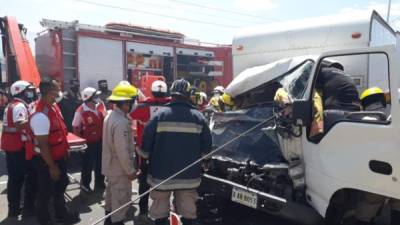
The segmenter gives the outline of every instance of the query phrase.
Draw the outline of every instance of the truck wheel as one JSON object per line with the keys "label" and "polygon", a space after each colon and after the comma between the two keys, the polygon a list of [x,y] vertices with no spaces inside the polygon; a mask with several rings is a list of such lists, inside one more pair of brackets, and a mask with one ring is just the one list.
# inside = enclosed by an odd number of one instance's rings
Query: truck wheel
{"label": "truck wheel", "polygon": [[344,211],[343,207],[339,207],[332,204],[328,207],[325,221],[327,225],[344,225],[345,209]]}

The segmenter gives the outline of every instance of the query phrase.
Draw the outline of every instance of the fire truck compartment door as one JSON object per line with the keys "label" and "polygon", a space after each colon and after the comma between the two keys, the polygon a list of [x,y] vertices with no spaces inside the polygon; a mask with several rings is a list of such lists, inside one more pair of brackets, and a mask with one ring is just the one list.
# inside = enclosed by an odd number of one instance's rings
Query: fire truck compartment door
{"label": "fire truck compartment door", "polygon": [[97,88],[97,80],[104,79],[108,81],[108,86],[111,90],[119,81],[123,80],[124,68],[124,60],[122,52],[123,46],[121,41],[90,37],[80,36],[78,40],[78,62],[80,85],[82,89],[89,86]]}

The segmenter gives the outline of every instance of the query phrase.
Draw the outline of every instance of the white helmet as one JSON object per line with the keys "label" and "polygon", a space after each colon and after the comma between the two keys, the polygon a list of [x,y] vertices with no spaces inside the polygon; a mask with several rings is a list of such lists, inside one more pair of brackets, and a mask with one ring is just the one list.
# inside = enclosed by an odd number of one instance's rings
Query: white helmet
{"label": "white helmet", "polygon": [[207,94],[204,92],[199,92],[199,98],[198,103],[199,105],[206,104],[208,99],[207,98]]}
{"label": "white helmet", "polygon": [[32,84],[26,81],[20,80],[15,82],[11,85],[10,90],[12,96],[15,96],[21,93],[28,88],[31,87],[33,88]]}
{"label": "white helmet", "polygon": [[217,86],[213,89],[213,93],[218,93],[222,94],[226,91],[225,90],[223,86]]}
{"label": "white helmet", "polygon": [[161,80],[157,80],[153,82],[151,86],[151,92],[161,93],[166,94],[168,90],[167,89],[167,84],[163,81]]}
{"label": "white helmet", "polygon": [[95,95],[98,94],[100,94],[100,91],[97,91],[95,88],[91,87],[87,87],[83,89],[81,93],[82,99],[84,101],[85,101],[89,99]]}

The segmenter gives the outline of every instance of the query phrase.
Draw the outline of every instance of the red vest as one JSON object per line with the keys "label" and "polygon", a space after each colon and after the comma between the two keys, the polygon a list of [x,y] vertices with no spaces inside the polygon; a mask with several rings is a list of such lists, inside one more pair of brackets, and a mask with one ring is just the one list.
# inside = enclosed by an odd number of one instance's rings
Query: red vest
{"label": "red vest", "polygon": [[24,147],[24,141],[22,141],[22,132],[17,130],[14,123],[13,118],[13,110],[15,106],[16,105],[20,103],[24,104],[24,105],[27,109],[27,104],[22,101],[18,99],[13,99],[8,105],[5,110],[6,114],[7,126],[3,125],[1,139],[1,149],[5,151],[6,152],[16,152],[21,151]]}
{"label": "red vest", "polygon": [[102,138],[103,123],[104,117],[106,113],[105,105],[101,103],[96,105],[96,111],[99,113],[94,113],[93,111],[89,110],[84,110],[83,108],[83,104],[77,108],[77,113],[78,111],[81,115],[82,119],[81,135],[80,136],[85,139],[86,139],[87,143],[95,143],[101,140]]}
{"label": "red vest", "polygon": [[[69,148],[67,137],[68,132],[62,117],[61,112],[59,108],[56,104],[52,105],[48,105],[45,101],[39,101],[35,107],[34,111],[30,117],[40,112],[46,114],[50,122],[50,129],[48,137],[48,141],[50,148],[51,153],[53,160],[59,160],[65,157],[66,153]],[[26,149],[30,152],[27,155],[27,159],[31,159],[31,155],[38,155],[38,152],[34,150],[39,148],[31,130],[30,132],[31,140],[34,140],[30,146],[32,147]]]}

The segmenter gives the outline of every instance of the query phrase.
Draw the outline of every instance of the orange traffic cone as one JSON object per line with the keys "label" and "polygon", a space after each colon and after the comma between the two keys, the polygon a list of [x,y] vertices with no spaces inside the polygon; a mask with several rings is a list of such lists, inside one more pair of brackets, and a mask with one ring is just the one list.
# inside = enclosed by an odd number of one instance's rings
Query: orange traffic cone
{"label": "orange traffic cone", "polygon": [[182,223],[181,223],[179,215],[175,214],[177,213],[171,212],[170,213],[170,225],[182,225]]}

